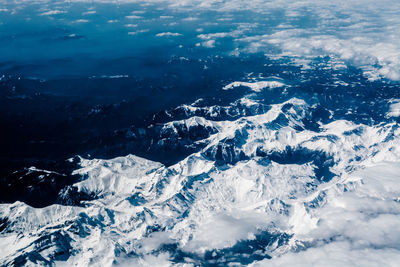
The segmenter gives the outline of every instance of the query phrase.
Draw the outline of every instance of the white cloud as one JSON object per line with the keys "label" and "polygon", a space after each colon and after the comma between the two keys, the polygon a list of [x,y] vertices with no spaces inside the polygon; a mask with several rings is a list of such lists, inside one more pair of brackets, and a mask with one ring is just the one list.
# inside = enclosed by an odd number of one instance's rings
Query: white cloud
{"label": "white cloud", "polygon": [[217,41],[213,40],[207,40],[209,41],[205,41],[201,43],[202,45],[203,46],[208,48],[212,48],[215,47],[215,42]]}
{"label": "white cloud", "polygon": [[385,115],[388,117],[400,117],[400,100],[395,101],[397,100],[393,101],[394,103],[391,104],[389,108],[389,112]]}
{"label": "white cloud", "polygon": [[79,19],[72,22],[77,23],[87,23],[90,21],[86,19]]}
{"label": "white cloud", "polygon": [[341,185],[329,186],[323,191],[326,197],[325,202],[319,209],[311,209],[309,213],[318,220],[317,226],[305,232],[295,232],[295,239],[304,241],[306,250],[295,253],[291,252],[254,265],[261,266],[266,263],[272,266],[292,265],[301,266],[385,266],[397,266],[400,259],[400,227],[400,205],[399,201],[400,189],[399,177],[400,167],[400,162],[386,162],[384,163],[374,164],[364,169],[354,172],[343,179]]}
{"label": "white cloud", "polygon": [[83,12],[82,15],[90,15],[98,13],[94,10],[88,10],[90,11]]}
{"label": "white cloud", "polygon": [[128,35],[136,35],[141,33],[145,33],[151,31],[148,29],[143,29],[141,30],[140,30],[128,32]]}
{"label": "white cloud", "polygon": [[308,250],[297,253],[289,253],[279,258],[275,258],[271,260],[266,260],[253,264],[254,267],[269,266],[296,266],[300,267],[315,266],[337,267],[338,266],[348,267],[359,266],[381,266],[396,267],[400,261],[400,255],[399,250],[387,248],[383,249],[363,248],[365,249],[354,249],[349,241],[341,241],[339,242],[331,243],[308,249]]}
{"label": "white cloud", "polygon": [[141,19],[142,17],[141,16],[133,15],[129,15],[124,17],[127,19]]}
{"label": "white cloud", "polygon": [[138,24],[125,24],[124,26],[128,28],[134,28],[138,27]]}
{"label": "white cloud", "polygon": [[157,37],[172,37],[181,36],[183,35],[179,33],[167,32],[164,32],[156,34]]}
{"label": "white cloud", "polygon": [[268,221],[268,217],[266,214],[258,213],[247,213],[239,210],[237,211],[233,211],[229,213],[220,213],[214,214],[208,218],[204,219],[197,229],[193,230],[193,237],[184,247],[185,251],[203,253],[208,250],[213,249],[219,249],[233,246],[240,240],[254,239],[254,233],[257,233]]}
{"label": "white cloud", "polygon": [[67,13],[66,11],[58,10],[50,10],[45,12],[44,12],[39,15],[44,16],[49,16],[54,15]]}

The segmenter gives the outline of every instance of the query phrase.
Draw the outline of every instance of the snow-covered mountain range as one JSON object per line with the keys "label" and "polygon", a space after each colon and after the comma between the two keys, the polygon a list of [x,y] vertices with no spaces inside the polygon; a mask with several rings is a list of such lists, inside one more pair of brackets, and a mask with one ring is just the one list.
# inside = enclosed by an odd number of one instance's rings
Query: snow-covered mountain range
{"label": "snow-covered mountain range", "polygon": [[398,266],[400,260],[400,4],[394,0],[315,1],[279,0],[120,0],[24,1],[0,1],[0,146],[2,150],[0,157],[0,266],[365,266]]}
{"label": "snow-covered mountain range", "polygon": [[[195,129],[213,129],[210,134],[194,142],[203,144],[200,149],[168,168],[162,164],[132,155],[108,160],[80,160],[81,168],[75,171],[83,179],[60,193],[60,197],[68,199],[78,192],[92,197],[77,206],[52,205],[44,208],[33,208],[21,202],[1,205],[0,214],[2,221],[2,264],[40,264],[93,265],[110,266],[114,264],[160,265],[165,264],[224,265],[229,263],[246,264],[323,264],[334,265],[344,261],[349,265],[365,262],[369,264],[382,262],[393,266],[399,259],[398,249],[400,213],[398,174],[400,167],[400,128],[396,122],[373,125],[357,124],[343,119],[325,123],[316,120],[320,127],[311,129],[302,122],[311,117],[313,108],[305,100],[294,98],[279,104],[270,105],[266,110],[257,101],[254,92],[231,104],[245,103],[244,107],[255,111],[262,110],[230,120],[211,119],[194,115],[200,108],[212,114],[215,107],[197,107],[196,103],[186,107],[188,119],[168,122],[162,126],[162,134],[167,132],[165,140],[182,131],[189,133]],[[284,90],[285,85],[256,90]],[[346,258],[349,253],[354,256],[350,259]]]}

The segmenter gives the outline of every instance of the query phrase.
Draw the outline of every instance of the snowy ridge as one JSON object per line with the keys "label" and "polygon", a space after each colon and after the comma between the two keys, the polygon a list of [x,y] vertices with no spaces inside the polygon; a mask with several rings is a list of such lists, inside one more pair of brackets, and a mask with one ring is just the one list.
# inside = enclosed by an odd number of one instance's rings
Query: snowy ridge
{"label": "snowy ridge", "polygon": [[168,118],[172,119],[177,116],[191,117],[195,116],[205,118],[211,120],[233,120],[238,118],[242,116],[249,116],[253,115],[262,114],[269,110],[270,107],[254,99],[247,97],[243,97],[226,106],[215,105],[211,106],[198,106],[202,102],[202,98],[190,105],[185,104],[178,107],[171,111],[165,112]]}
{"label": "snowy ridge", "polygon": [[74,185],[77,191],[95,195],[95,199],[84,201],[82,207],[53,205],[38,210],[20,202],[0,205],[0,216],[2,220],[1,243],[3,253],[0,261],[0,265],[25,264],[47,265],[52,263],[82,266],[93,265],[134,264],[146,266],[155,262],[159,264],[211,264],[246,263],[279,265],[297,262],[334,265],[338,259],[324,260],[323,253],[345,253],[344,249],[349,249],[361,258],[368,254],[368,261],[393,266],[398,262],[400,233],[398,227],[400,220],[398,173],[400,166],[400,130],[398,124],[392,123],[369,126],[342,120],[320,125],[320,130],[308,129],[303,120],[310,116],[310,107],[304,100],[293,98],[283,103],[272,105],[266,112],[228,121],[217,121],[195,116],[179,121],[165,123],[164,130],[174,129],[175,125],[201,125],[213,128],[217,131],[201,140],[206,146],[170,167],[132,155],[108,160],[81,160],[81,169],[75,171],[86,178]]}
{"label": "snowy ridge", "polygon": [[256,92],[259,92],[264,89],[268,88],[273,89],[271,88],[283,87],[285,84],[281,82],[275,81],[262,81],[258,82],[251,83],[247,82],[234,82],[227,85],[223,87],[223,90],[227,90],[242,86],[252,88],[250,89]]}

